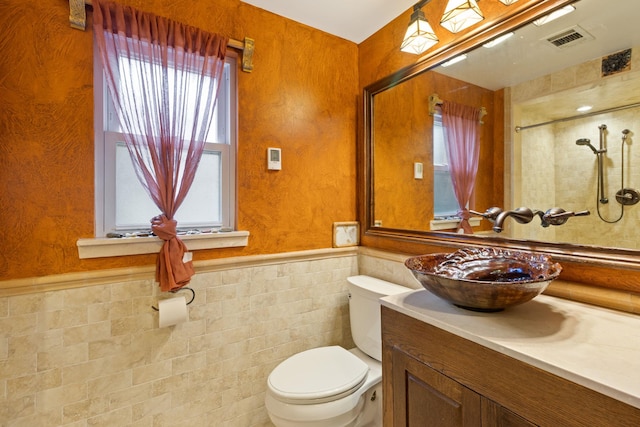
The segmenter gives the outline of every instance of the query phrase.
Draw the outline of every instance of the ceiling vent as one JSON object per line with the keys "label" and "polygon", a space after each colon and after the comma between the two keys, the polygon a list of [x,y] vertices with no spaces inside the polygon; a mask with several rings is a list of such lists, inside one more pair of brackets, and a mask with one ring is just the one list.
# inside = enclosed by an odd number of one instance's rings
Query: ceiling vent
{"label": "ceiling vent", "polygon": [[595,38],[585,30],[579,26],[575,26],[569,29],[565,30],[561,32],[545,38],[548,43],[552,44],[555,48],[563,49],[590,40]]}

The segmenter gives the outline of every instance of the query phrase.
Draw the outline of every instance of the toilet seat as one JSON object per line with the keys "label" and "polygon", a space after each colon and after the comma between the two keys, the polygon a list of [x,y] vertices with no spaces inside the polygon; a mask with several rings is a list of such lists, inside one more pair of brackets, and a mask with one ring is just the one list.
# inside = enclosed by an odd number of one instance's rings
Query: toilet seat
{"label": "toilet seat", "polygon": [[294,355],[281,363],[273,370],[268,379],[268,387],[270,392],[274,397],[283,402],[297,404],[314,404],[334,401],[352,393],[360,387],[366,379],[369,368],[365,362],[344,348],[337,346],[330,346],[311,349]]}

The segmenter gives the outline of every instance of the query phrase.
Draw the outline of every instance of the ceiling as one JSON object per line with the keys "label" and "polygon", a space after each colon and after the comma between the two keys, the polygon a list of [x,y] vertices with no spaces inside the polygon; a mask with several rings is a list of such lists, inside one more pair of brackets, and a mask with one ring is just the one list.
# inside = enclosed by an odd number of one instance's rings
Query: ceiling
{"label": "ceiling", "polygon": [[417,0],[284,0],[241,0],[244,2],[268,11],[359,44],[394,19],[412,7]]}
{"label": "ceiling", "polygon": [[[576,11],[540,27],[530,24],[517,30],[514,36],[492,49],[478,48],[468,54],[467,60],[446,68],[439,67],[438,72],[492,90],[507,87],[567,68],[573,65],[600,58],[625,49],[640,45],[640,32],[635,30],[640,14],[637,0],[582,0],[575,3]],[[585,36],[577,42],[565,45],[561,48],[555,47],[546,40],[551,37],[576,28]]]}
{"label": "ceiling", "polygon": [[[479,48],[469,54],[467,60],[448,68],[439,67],[438,72],[493,90],[509,86],[566,68],[572,65],[601,57],[628,48],[640,45],[640,32],[635,29],[639,16],[638,0],[580,0],[575,3],[576,11],[564,17],[540,27],[528,25],[516,31],[515,36],[493,49]],[[360,43],[394,19],[412,7],[417,0],[243,0],[241,1],[356,43]],[[576,26],[594,38],[560,49],[552,46],[545,39]]]}

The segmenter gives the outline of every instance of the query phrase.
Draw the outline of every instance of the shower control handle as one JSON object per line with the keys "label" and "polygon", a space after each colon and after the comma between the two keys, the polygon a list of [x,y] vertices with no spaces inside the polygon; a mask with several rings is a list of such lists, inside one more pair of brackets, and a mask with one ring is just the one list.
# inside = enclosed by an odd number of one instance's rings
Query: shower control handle
{"label": "shower control handle", "polygon": [[587,216],[591,214],[589,210],[575,212],[569,211],[565,211],[564,209],[555,207],[557,208],[552,208],[546,211],[542,218],[542,226],[545,227],[552,225],[556,226],[564,224],[570,217],[579,216]]}
{"label": "shower control handle", "polygon": [[617,201],[622,205],[634,205],[640,201],[640,192],[634,189],[628,188],[623,188],[617,192],[615,196]]}
{"label": "shower control handle", "polygon": [[469,210],[470,213],[474,215],[480,216],[488,220],[493,223],[494,222],[495,222],[499,214],[502,213],[502,209],[498,207],[490,207],[483,213],[472,210]]}

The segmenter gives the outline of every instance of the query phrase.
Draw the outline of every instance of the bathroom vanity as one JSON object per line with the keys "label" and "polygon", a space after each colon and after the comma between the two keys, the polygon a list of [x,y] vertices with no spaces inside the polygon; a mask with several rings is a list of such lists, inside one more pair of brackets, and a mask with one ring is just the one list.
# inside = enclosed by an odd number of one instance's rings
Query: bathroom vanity
{"label": "bathroom vanity", "polygon": [[640,316],[600,308],[543,295],[525,304],[495,313],[482,313],[461,309],[442,300],[424,289],[382,298],[384,426],[438,426],[640,426]]}

